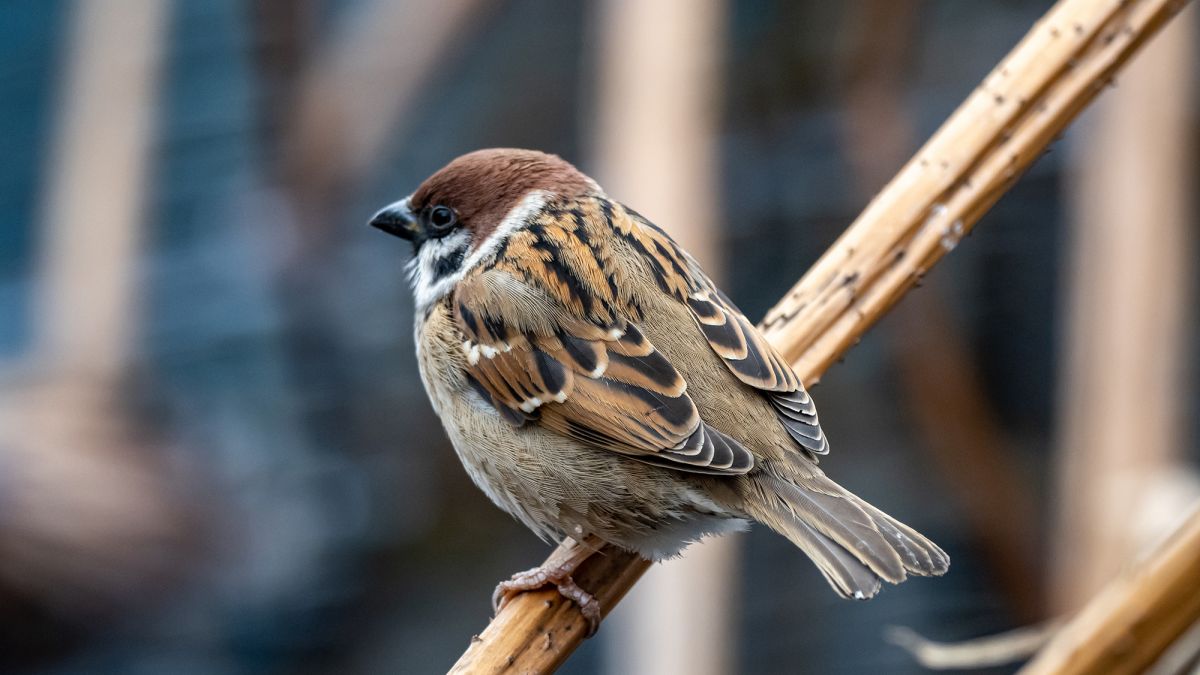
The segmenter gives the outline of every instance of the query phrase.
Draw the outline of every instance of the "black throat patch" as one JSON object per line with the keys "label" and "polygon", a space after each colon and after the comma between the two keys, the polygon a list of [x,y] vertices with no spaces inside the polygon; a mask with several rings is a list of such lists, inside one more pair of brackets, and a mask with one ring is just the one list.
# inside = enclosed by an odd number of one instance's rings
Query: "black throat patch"
{"label": "black throat patch", "polygon": [[435,283],[448,276],[453,274],[459,270],[464,260],[468,246],[464,244],[436,260],[433,267],[433,279],[431,283]]}

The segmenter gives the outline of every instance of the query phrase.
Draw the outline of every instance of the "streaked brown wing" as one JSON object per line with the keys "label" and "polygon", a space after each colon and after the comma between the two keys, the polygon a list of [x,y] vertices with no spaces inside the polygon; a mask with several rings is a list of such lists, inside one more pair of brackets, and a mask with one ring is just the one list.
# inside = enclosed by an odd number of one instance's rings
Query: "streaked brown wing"
{"label": "streaked brown wing", "polygon": [[827,454],[829,447],[820,425],[813,401],[790,366],[727,296],[722,293],[700,268],[698,264],[667,235],[643,217],[626,209],[637,228],[626,226],[629,231],[624,236],[655,262],[654,267],[661,288],[686,304],[713,351],[721,357],[731,372],[743,382],[763,392],[772,403],[782,424],[794,441],[812,454]]}
{"label": "streaked brown wing", "polygon": [[537,423],[570,437],[647,462],[687,471],[714,474],[740,474],[752,469],[754,457],[745,447],[702,422],[682,376],[631,321],[619,316],[603,325],[583,317],[553,296],[503,271],[494,269],[472,275],[459,283],[452,300],[455,317],[464,334],[469,376],[477,389],[512,424]]}

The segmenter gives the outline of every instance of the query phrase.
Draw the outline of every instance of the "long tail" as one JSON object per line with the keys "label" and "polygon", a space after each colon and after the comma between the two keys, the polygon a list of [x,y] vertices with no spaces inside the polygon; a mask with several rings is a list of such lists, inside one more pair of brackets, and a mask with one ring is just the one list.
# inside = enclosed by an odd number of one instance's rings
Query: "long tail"
{"label": "long tail", "polygon": [[862,500],[820,473],[800,479],[782,478],[762,470],[748,478],[749,494],[744,495],[744,508],[751,516],[792,541],[811,558],[835,590],[843,597],[861,599],[873,597],[880,589],[880,579],[896,584],[904,581],[908,575],[934,576],[946,573],[950,558],[936,545],[915,531]]}

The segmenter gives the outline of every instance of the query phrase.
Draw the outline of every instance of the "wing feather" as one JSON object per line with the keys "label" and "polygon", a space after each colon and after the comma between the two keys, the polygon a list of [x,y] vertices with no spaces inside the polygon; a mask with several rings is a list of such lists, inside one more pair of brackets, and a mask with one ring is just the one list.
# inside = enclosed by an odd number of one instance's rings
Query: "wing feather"
{"label": "wing feather", "polygon": [[697,325],[712,349],[740,381],[759,390],[771,401],[781,423],[791,438],[810,455],[827,454],[828,446],[811,399],[791,367],[727,296],[718,289],[691,257],[684,252],[661,230],[637,214],[630,212],[633,221],[641,225],[635,238],[641,249],[655,251],[659,264],[651,268],[657,273],[685,277],[684,283],[674,278],[659,281],[660,288],[672,293],[688,306]]}
{"label": "wing feather", "polygon": [[[605,324],[586,320],[578,311],[578,286],[561,283],[561,273],[554,282],[561,291],[571,294],[572,304],[562,302],[546,289],[538,289],[504,271],[492,269],[469,276],[458,284],[452,302],[457,323],[465,338],[463,347],[472,384],[498,409],[505,420],[517,426],[535,422],[564,435],[650,463],[691,472],[724,475],[746,473],[755,464],[751,451],[702,422],[683,377],[632,321],[623,319]],[[512,293],[515,283],[526,286],[511,296],[522,298],[522,302],[494,302],[504,296],[495,286]],[[555,261],[571,260],[570,256],[554,256]]]}
{"label": "wing feather", "polygon": [[[706,342],[740,381],[759,390],[771,402],[786,433],[810,456],[829,451],[811,399],[790,367],[746,317],[705,275],[696,262],[661,230],[632,210],[598,197],[575,218],[550,210],[526,230],[512,233],[502,248],[505,255],[469,273],[457,286],[451,302],[465,340],[463,345],[473,386],[513,425],[537,423],[567,436],[648,462],[699,473],[743,474],[755,465],[752,453],[724,433],[704,423],[688,392],[684,377],[638,328],[643,309],[622,287],[628,272],[615,262],[610,241],[615,235],[641,255],[661,291],[687,306]],[[609,232],[586,232],[589,227],[609,227]]]}

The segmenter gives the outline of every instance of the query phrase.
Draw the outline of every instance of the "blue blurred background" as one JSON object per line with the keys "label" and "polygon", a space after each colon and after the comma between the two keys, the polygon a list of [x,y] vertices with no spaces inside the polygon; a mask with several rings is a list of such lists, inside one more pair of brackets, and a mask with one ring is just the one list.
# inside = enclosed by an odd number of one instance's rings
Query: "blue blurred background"
{"label": "blue blurred background", "polygon": [[[400,270],[408,248],[364,226],[369,215],[460,153],[487,146],[531,147],[559,154],[596,176],[615,195],[690,242],[749,316],[761,317],[823,252],[886,181],[1050,6],[1036,0],[650,3],[638,31],[621,31],[621,21],[639,21],[635,3],[534,0],[244,0],[9,0],[0,7],[0,442],[0,671],[39,673],[442,673],[490,617],[489,593],[498,580],[541,561],[548,548],[486,500],[460,468],[421,389],[412,352],[412,301]],[[1103,579],[1200,494],[1196,488],[1194,259],[1197,78],[1194,11],[1180,17],[1184,57],[1165,57],[1172,101],[1142,100],[1140,105],[1179,111],[1165,123],[1090,117],[1030,170],[962,246],[815,389],[834,451],[822,464],[833,477],[942,544],[955,562],[947,577],[890,588],[870,604],[838,601],[799,551],[763,528],[732,540],[714,673],[920,672],[910,656],[884,638],[886,626],[906,626],[936,640],[962,640],[1040,621],[1088,597],[1063,587],[1087,561],[1118,560],[1078,577]],[[1166,148],[1180,181],[1178,212],[1129,219],[1122,227],[1154,245],[1149,292],[1171,299],[1145,322],[1166,332],[1131,338],[1132,368],[1161,378],[1115,390],[1117,409],[1155,429],[1128,459],[1071,459],[1083,431],[1119,415],[1071,406],[1104,386],[1076,374],[1103,370],[1110,353],[1083,367],[1089,315],[1128,317],[1099,300],[1093,315],[1072,313],[1095,284],[1073,271],[1094,263],[1118,281],[1133,278],[1103,253],[1078,253],[1074,228],[1091,229],[1088,167],[1135,161],[1111,148]],[[1117,543],[1073,540],[1072,476],[1092,465],[1146,478],[1130,491],[1099,496],[1142,518],[1100,530],[1134,533]],[[682,164],[704,173],[683,187],[628,176],[657,141],[637,120],[694,130],[708,153]],[[564,673],[652,672],[620,637],[637,621],[632,602],[574,656]],[[658,57],[702,69],[683,110],[645,104],[620,64],[623,53],[644,68],[651,88]],[[1170,135],[1164,143],[1117,141],[1148,127]],[[645,204],[669,190],[684,206]]]}

